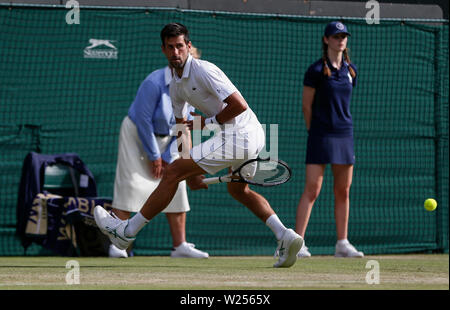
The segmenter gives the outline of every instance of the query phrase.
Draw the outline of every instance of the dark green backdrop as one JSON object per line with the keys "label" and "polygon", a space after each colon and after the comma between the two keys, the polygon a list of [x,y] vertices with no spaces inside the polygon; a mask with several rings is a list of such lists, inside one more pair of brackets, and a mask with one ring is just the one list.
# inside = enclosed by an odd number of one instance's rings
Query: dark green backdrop
{"label": "dark green backdrop", "polygon": [[[306,136],[301,107],[303,74],[309,65],[321,56],[321,34],[329,19],[319,18],[144,9],[106,9],[80,8],[80,24],[67,25],[66,20],[67,9],[43,7],[11,7],[3,5],[0,11],[0,255],[21,255],[23,250],[14,235],[16,206],[22,161],[28,152],[54,153],[77,152],[95,175],[100,196],[112,196],[116,161],[119,128],[142,80],[152,71],[167,64],[160,50],[159,32],[166,23],[176,21],[183,23],[190,29],[192,42],[202,51],[202,58],[218,65],[236,85],[264,124],[278,124],[278,155],[292,166],[294,174],[290,182],[275,189],[255,189],[266,196],[286,226],[294,227],[297,204],[303,189]],[[344,19],[352,35],[349,41],[352,62],[359,68],[358,86],[354,91],[351,107],[354,121],[356,162],[351,197],[349,240],[367,254],[431,251],[448,251],[448,24],[390,21],[369,25],[362,19]],[[187,239],[212,255],[272,255],[277,244],[270,230],[245,208],[227,196],[225,185],[214,185],[208,191],[190,192],[191,211],[187,216]],[[332,175],[327,167],[323,190],[313,210],[306,237],[307,244],[313,254],[333,254],[336,237],[333,210]],[[168,255],[171,247],[171,239],[165,216],[159,215],[140,234],[135,245],[136,255]],[[116,48],[100,46],[93,49],[117,53],[114,59],[84,58],[84,51],[92,38],[109,40]],[[422,202],[433,196],[439,203],[436,212],[425,212]],[[26,252],[37,255],[43,254],[37,245]]]}

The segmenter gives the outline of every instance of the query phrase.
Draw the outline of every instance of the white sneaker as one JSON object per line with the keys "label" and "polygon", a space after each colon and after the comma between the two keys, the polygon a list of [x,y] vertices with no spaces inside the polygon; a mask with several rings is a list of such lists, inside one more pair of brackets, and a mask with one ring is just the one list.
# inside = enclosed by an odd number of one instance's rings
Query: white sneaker
{"label": "white sneaker", "polygon": [[184,242],[179,245],[180,246],[173,248],[175,249],[171,251],[171,257],[174,258],[208,258],[209,254],[205,252],[195,249],[195,245],[191,243]]}
{"label": "white sneaker", "polygon": [[114,258],[127,258],[128,256],[127,252],[126,250],[122,250],[118,248],[113,244],[112,243],[109,247],[108,253],[109,257]]}
{"label": "white sneaker", "polygon": [[311,257],[311,254],[306,246],[305,242],[304,242],[300,250],[297,255],[298,258],[302,258]]}
{"label": "white sneaker", "polygon": [[348,242],[340,242],[336,243],[336,246],[335,257],[354,257],[359,258],[364,257],[364,256],[363,252],[355,250],[357,249],[347,241]]}
{"label": "white sneaker", "polygon": [[297,255],[301,248],[303,244],[303,238],[291,229],[286,229],[282,237],[278,242],[278,246],[276,252],[280,259],[272,266],[277,268],[280,267],[290,267],[295,263],[297,259]]}
{"label": "white sneaker", "polygon": [[128,224],[128,220],[124,221],[114,217],[101,206],[96,206],[94,209],[94,217],[97,225],[104,234],[106,234],[114,245],[121,250],[126,250],[135,239],[126,237],[124,231]]}

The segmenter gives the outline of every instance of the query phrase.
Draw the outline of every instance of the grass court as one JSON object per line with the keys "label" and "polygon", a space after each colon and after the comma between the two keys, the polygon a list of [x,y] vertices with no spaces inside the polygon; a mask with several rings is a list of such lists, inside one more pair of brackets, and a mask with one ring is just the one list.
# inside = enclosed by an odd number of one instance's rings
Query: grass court
{"label": "grass court", "polygon": [[[279,269],[271,267],[276,260],[271,257],[252,256],[240,257],[211,257],[207,259],[177,259],[154,256],[149,257],[139,256],[123,259],[88,257],[0,257],[0,290],[161,290],[449,290],[449,254],[415,254],[413,255],[393,255],[367,256],[361,259],[346,259],[329,256],[315,256],[308,258],[299,259],[293,267],[285,269]],[[74,281],[76,272],[74,266],[67,263],[74,259],[79,266],[79,284],[67,284]],[[368,284],[366,280],[373,281],[378,268],[379,283]]]}

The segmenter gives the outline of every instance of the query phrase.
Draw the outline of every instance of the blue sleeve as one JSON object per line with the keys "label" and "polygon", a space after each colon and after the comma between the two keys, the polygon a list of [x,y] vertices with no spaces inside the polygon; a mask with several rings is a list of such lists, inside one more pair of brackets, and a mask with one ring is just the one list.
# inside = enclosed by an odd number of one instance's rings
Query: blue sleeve
{"label": "blue sleeve", "polygon": [[304,76],[304,78],[303,85],[311,87],[317,89],[319,85],[322,73],[320,69],[320,68],[317,67],[319,66],[311,65],[306,72]]}
{"label": "blue sleeve", "polygon": [[135,116],[135,124],[137,128],[138,134],[149,160],[153,161],[161,157],[160,153],[154,132],[154,129],[152,121],[153,115],[161,96],[161,91],[157,85],[147,79],[141,85],[134,100],[133,107],[136,111]]}
{"label": "blue sleeve", "polygon": [[176,140],[177,137],[176,136],[172,136],[171,141],[168,145],[166,149],[161,156],[162,160],[163,160],[169,164],[173,162],[174,158],[171,151],[175,142],[175,144],[177,143]]}

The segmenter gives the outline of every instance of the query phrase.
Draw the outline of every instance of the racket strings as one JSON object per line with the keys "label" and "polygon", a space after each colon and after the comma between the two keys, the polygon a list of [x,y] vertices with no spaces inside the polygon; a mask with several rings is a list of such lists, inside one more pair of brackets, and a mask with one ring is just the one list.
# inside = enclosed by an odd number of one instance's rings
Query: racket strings
{"label": "racket strings", "polygon": [[248,180],[254,183],[270,185],[268,184],[278,184],[283,183],[290,178],[290,170],[285,166],[281,164],[276,162],[268,163],[264,163],[264,165],[260,164],[256,167],[256,170],[252,178],[248,178]]}

